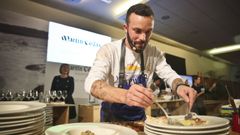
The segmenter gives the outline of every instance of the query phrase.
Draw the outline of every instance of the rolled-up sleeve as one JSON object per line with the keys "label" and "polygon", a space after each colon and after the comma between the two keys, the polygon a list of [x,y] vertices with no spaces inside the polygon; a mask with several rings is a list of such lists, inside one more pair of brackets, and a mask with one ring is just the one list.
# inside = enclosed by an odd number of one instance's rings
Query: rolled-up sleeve
{"label": "rolled-up sleeve", "polygon": [[84,85],[85,91],[90,94],[91,92],[91,88],[93,83],[97,80],[106,80],[109,73],[110,66],[110,62],[109,53],[106,52],[107,48],[108,47],[104,46],[97,52],[96,57],[89,73],[87,77],[86,78]]}
{"label": "rolled-up sleeve", "polygon": [[163,56],[158,58],[162,58],[158,60],[156,68],[156,72],[159,76],[161,78],[171,87],[172,90],[173,88],[172,84],[175,79],[177,78],[181,78],[171,67],[166,61],[166,58]]}

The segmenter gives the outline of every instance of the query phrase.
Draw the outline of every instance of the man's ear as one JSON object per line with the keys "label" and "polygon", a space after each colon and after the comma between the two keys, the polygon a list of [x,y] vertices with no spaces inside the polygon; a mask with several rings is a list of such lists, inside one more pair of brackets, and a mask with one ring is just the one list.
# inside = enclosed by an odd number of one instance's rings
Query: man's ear
{"label": "man's ear", "polygon": [[126,23],[123,25],[124,32],[125,31],[127,34],[127,27],[128,27]]}

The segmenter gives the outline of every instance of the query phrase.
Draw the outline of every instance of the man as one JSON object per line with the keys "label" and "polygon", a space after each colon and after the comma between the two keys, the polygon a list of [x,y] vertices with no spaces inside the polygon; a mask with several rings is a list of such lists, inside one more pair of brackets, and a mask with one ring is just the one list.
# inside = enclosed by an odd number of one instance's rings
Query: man
{"label": "man", "polygon": [[164,81],[160,78],[158,76],[155,72],[153,75],[152,81],[153,81],[150,86],[151,90],[156,91],[156,90],[160,91],[158,95],[156,96],[160,96],[162,94],[162,90],[165,90],[166,89]]}
{"label": "man", "polygon": [[183,97],[186,102],[188,102],[191,108],[194,101],[196,93],[192,88],[185,86],[180,76],[176,74],[166,62],[165,58],[162,53],[154,47],[148,45],[154,26],[154,15],[152,9],[148,6],[144,4],[136,4],[128,9],[126,17],[126,22],[124,25],[124,29],[126,33],[125,38],[105,45],[97,52],[96,58],[85,82],[85,90],[89,93],[98,98],[103,100],[101,108],[101,121],[109,122],[110,121],[132,121],[143,120],[146,118],[144,109],[153,103],[154,96],[151,89],[149,88],[153,73],[156,72],[158,76],[164,79],[179,96]]}
{"label": "man", "polygon": [[206,115],[206,110],[204,106],[204,102],[205,96],[204,97],[205,92],[205,89],[203,85],[201,85],[201,80],[200,76],[194,75],[193,78],[193,84],[192,88],[196,90],[197,92],[197,96],[196,101],[193,106],[192,111],[195,112],[200,115]]}

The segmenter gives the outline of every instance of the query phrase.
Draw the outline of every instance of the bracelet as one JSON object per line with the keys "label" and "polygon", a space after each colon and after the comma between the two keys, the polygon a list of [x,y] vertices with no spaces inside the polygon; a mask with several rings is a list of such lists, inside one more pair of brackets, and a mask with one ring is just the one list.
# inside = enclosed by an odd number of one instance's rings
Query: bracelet
{"label": "bracelet", "polygon": [[177,92],[178,87],[184,85],[184,86],[188,86],[189,88],[189,85],[182,83],[178,84],[177,83],[175,90]]}

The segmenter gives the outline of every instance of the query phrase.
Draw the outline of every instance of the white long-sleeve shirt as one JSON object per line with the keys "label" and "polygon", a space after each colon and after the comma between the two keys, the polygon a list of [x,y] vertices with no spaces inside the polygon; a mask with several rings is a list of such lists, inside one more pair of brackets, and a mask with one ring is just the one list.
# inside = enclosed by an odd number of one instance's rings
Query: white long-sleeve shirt
{"label": "white long-sleeve shirt", "polygon": [[[118,87],[119,80],[120,62],[121,52],[121,48],[122,40],[119,40],[112,42],[105,45],[100,48],[96,55],[96,58],[87,77],[85,81],[85,91],[89,93],[90,93],[91,87],[94,81],[99,80],[103,80],[107,81],[110,85],[117,87]],[[146,74],[147,80],[147,86],[149,86],[152,80],[153,73],[156,72],[160,78],[164,79],[171,88],[172,88],[172,84],[173,80],[177,78],[181,78],[166,62],[166,60],[162,52],[155,47],[148,45],[147,45],[144,51],[144,61],[145,69],[144,73]],[[126,47],[125,62],[125,77],[129,84],[135,83],[134,82],[134,80],[140,75],[141,71],[141,66],[140,68],[141,63],[140,54],[133,51]]]}

